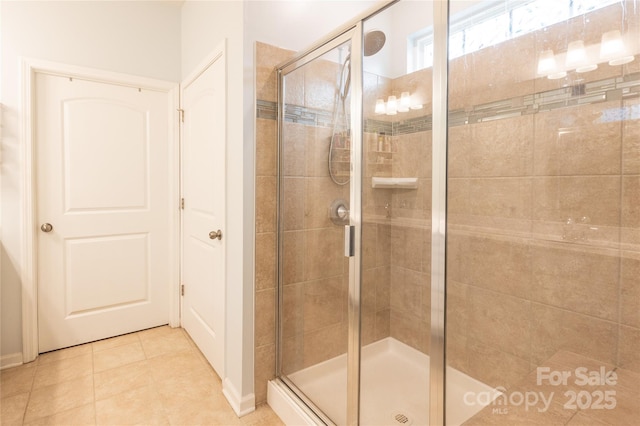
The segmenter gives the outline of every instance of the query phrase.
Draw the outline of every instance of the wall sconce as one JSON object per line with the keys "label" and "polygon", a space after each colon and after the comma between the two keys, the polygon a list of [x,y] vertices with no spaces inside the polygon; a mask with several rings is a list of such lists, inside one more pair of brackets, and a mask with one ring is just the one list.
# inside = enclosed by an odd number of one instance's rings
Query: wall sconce
{"label": "wall sconce", "polygon": [[568,69],[575,69],[577,73],[582,73],[592,71],[599,67],[595,64],[589,64],[583,40],[578,40],[569,43],[567,52],[566,56],[566,60],[565,64]]}
{"label": "wall sconce", "polygon": [[387,98],[386,113],[388,115],[396,115],[398,111],[398,107],[396,98],[397,97],[392,95]]}
{"label": "wall sconce", "polygon": [[410,108],[411,104],[411,97],[409,93],[410,92],[402,92],[399,105],[398,108],[398,112],[408,112]]}
{"label": "wall sconce", "polygon": [[565,77],[568,74],[564,71],[558,71],[557,65],[554,54],[553,50],[544,50],[541,54],[539,59],[537,71],[539,75],[546,75],[550,79],[557,79]]}
{"label": "wall sconce", "polygon": [[423,104],[415,103],[415,98],[408,92],[402,92],[399,100],[393,95],[389,96],[386,103],[382,98],[376,99],[375,109],[374,111],[376,115],[380,115],[384,114],[389,115],[395,115],[399,112],[407,112],[410,110],[418,110],[423,108]]}
{"label": "wall sconce", "polygon": [[601,39],[600,54],[601,60],[608,60],[609,65],[613,66],[625,64],[634,61],[634,55],[628,55],[619,30],[613,30],[603,34]]}

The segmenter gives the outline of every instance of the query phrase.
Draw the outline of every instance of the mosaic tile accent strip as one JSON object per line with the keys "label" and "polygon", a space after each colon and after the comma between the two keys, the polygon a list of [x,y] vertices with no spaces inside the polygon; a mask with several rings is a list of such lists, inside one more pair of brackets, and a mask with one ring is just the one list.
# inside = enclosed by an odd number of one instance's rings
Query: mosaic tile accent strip
{"label": "mosaic tile accent strip", "polygon": [[[620,77],[612,78],[503,100],[479,105],[449,112],[449,126],[457,126],[513,117],[578,105],[590,104],[606,101],[627,99],[640,97],[640,72]],[[432,115],[391,122],[371,119],[365,120],[364,131],[368,133],[384,133],[394,135],[392,136],[432,130]],[[332,112],[291,105],[286,105],[285,121],[323,127],[332,127]],[[277,119],[277,103],[257,100],[257,118]],[[619,113],[635,116],[636,110]]]}

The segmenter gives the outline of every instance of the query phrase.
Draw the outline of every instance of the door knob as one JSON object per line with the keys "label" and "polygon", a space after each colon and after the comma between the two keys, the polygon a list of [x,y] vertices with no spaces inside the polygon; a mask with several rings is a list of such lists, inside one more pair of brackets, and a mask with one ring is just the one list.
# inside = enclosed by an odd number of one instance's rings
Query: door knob
{"label": "door knob", "polygon": [[49,223],[45,223],[41,225],[41,229],[43,232],[47,232],[47,233],[52,231],[53,230],[53,226]]}
{"label": "door knob", "polygon": [[222,236],[222,234],[221,230],[216,230],[218,231],[211,231],[209,234],[209,238],[212,239],[216,239],[221,240]]}

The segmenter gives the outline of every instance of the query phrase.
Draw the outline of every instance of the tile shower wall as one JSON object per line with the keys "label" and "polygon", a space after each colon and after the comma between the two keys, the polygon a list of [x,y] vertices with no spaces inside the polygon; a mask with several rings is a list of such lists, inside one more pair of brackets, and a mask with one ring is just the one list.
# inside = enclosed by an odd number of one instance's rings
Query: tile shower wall
{"label": "tile shower wall", "polygon": [[[459,120],[449,129],[448,200],[449,221],[448,254],[448,331],[447,356],[451,365],[493,386],[510,386],[559,351],[565,350],[640,372],[640,210],[640,121],[637,114],[640,103],[637,96],[624,99],[611,93],[613,100],[583,105],[568,96],[564,105],[551,105],[493,121],[473,120],[482,113],[477,106],[506,99],[511,107],[527,106],[527,95],[561,89],[563,84],[582,84],[618,76],[638,77],[640,59],[621,67],[600,66],[598,70],[582,75],[583,81],[553,81],[535,76],[535,53],[546,48],[567,49],[554,41],[584,37],[585,43],[598,42],[601,32],[620,27],[620,11],[613,6],[587,16],[594,27],[585,26],[582,17],[456,60],[450,63],[450,118]],[[377,134],[365,132],[365,175],[363,191],[363,344],[389,335],[427,353],[429,348],[431,173],[431,132],[426,124],[411,128],[412,119],[431,115],[428,103],[425,109],[394,117],[390,167],[380,165],[376,151]],[[256,401],[266,400],[266,382],[275,375],[276,228],[275,224],[276,122],[260,107],[257,120],[256,273]],[[320,288],[342,298],[346,283],[327,277],[307,277],[318,284],[301,284],[294,274],[302,274],[304,262],[313,261],[301,238],[303,217],[317,210],[302,206],[286,215],[286,237],[298,242],[300,257],[287,271],[286,300],[329,300],[333,295],[313,293]],[[430,100],[430,69],[392,80],[365,74],[365,105],[374,106],[376,98],[407,89]],[[256,45],[257,101],[276,102],[275,66],[293,53],[262,44]],[[312,332],[304,326],[305,309],[325,323],[327,342],[343,336],[326,332],[331,321],[337,324],[338,310],[318,311],[318,305],[305,303],[291,310],[302,330],[290,330],[291,335]],[[320,175],[298,176],[292,171],[285,181],[285,193],[330,192],[335,189],[324,185]],[[419,177],[418,190],[371,189],[371,176]],[[291,126],[303,142],[309,133],[327,130],[298,124]],[[347,348],[328,344],[329,351],[307,361],[313,363]],[[604,119],[617,111],[628,114],[626,119]],[[297,367],[306,366],[303,347],[298,355]],[[626,26],[639,20],[628,10]],[[365,108],[366,118],[380,120]]]}
{"label": "tile shower wall", "polygon": [[[583,85],[618,77],[638,81],[639,58],[624,67],[601,64],[598,70],[583,74],[570,73],[566,79],[554,80],[536,77],[536,53],[551,47],[557,52],[566,50],[567,40],[584,39],[586,44],[597,43],[604,31],[638,25],[637,10],[621,14],[620,4],[598,11],[451,62],[450,74],[450,109],[466,112],[470,124],[449,128],[448,200],[448,361],[455,367],[490,385],[509,387],[519,382],[527,373],[563,350],[638,372],[639,335],[637,312],[640,283],[638,279],[638,248],[638,139],[638,86],[623,100],[622,90],[612,88],[595,103],[580,104]],[[538,98],[539,106],[512,117],[483,122],[472,121],[478,105],[507,99],[514,110],[526,104],[525,96],[559,89],[569,87],[553,104]]]}

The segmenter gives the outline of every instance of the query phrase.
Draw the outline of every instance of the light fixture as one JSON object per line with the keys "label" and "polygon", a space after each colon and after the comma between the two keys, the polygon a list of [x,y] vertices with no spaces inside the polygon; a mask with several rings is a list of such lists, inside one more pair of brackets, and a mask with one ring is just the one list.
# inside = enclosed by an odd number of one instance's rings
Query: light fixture
{"label": "light fixture", "polygon": [[537,71],[539,75],[546,75],[550,79],[557,79],[562,78],[566,76],[566,71],[558,71],[557,65],[554,54],[553,50],[545,50],[540,54]]}
{"label": "light fixture", "polygon": [[398,108],[398,112],[408,112],[411,106],[411,97],[409,93],[410,92],[402,92],[401,95],[400,102]]}
{"label": "light fixture", "polygon": [[375,114],[377,115],[381,115],[386,113],[386,109],[384,100],[382,99],[377,99],[376,101],[375,110]]}
{"label": "light fixture", "polygon": [[397,103],[396,96],[390,95],[387,100],[386,113],[388,115],[396,115],[398,111],[398,107]]}
{"label": "light fixture", "polygon": [[600,56],[601,60],[608,60],[609,65],[613,66],[625,64],[634,61],[634,56],[628,55],[619,30],[613,30],[603,34],[601,39]]}
{"label": "light fixture", "polygon": [[597,64],[589,64],[583,40],[578,40],[569,43],[567,52],[566,56],[566,60],[565,64],[568,69],[575,69],[578,73],[582,73],[590,71],[597,69]]}

